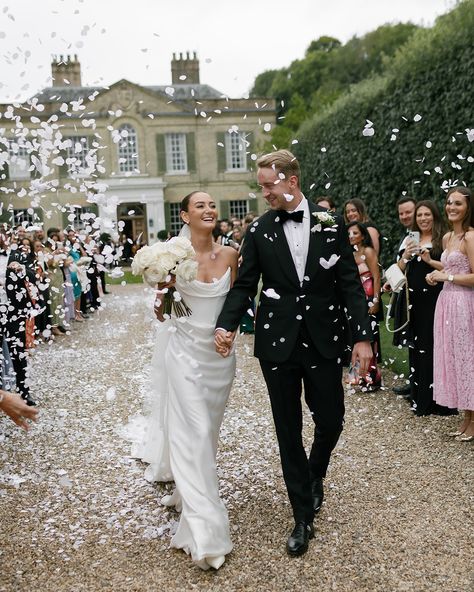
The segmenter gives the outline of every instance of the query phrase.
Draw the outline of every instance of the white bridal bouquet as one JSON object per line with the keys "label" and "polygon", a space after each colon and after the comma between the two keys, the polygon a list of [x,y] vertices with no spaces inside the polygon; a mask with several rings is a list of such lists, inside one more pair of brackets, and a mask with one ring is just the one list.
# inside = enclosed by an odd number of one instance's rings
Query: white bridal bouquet
{"label": "white bridal bouquet", "polygon": [[[159,283],[166,281],[170,275],[174,275],[184,281],[189,282],[196,278],[198,265],[195,259],[195,252],[188,238],[182,237],[174,237],[165,242],[159,242],[152,245],[142,247],[135,255],[132,262],[132,274],[141,275],[150,286],[155,287]],[[173,309],[177,317],[187,316],[191,315],[191,310],[184,302],[175,288],[171,287],[165,292],[163,303],[163,314],[169,315]]]}

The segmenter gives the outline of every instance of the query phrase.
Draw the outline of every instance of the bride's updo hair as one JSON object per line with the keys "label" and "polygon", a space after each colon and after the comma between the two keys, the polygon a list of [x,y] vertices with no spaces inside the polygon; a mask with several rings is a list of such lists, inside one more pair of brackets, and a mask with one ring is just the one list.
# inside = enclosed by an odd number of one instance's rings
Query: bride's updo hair
{"label": "bride's updo hair", "polygon": [[202,191],[196,190],[185,196],[182,200],[180,206],[180,211],[188,212],[189,204],[190,200],[192,196],[198,193],[202,193],[200,192]]}

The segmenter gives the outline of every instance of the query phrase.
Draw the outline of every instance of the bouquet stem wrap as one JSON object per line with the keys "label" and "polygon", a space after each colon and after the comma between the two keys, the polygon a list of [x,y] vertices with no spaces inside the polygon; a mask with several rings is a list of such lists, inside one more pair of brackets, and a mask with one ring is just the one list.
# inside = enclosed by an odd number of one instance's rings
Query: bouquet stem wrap
{"label": "bouquet stem wrap", "polygon": [[175,316],[179,318],[180,317],[189,316],[192,314],[192,310],[189,308],[181,297],[178,291],[174,287],[170,287],[164,295],[163,300],[163,314],[170,316],[173,311]]}

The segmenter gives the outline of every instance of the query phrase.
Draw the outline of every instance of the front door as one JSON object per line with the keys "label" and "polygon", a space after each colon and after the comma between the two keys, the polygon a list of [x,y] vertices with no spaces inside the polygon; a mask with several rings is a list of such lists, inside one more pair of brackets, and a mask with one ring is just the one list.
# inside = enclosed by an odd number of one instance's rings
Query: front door
{"label": "front door", "polygon": [[147,219],[146,204],[136,203],[121,203],[117,209],[117,220],[123,223],[121,234],[126,236],[126,239],[130,239],[136,247],[148,243],[147,224]]}

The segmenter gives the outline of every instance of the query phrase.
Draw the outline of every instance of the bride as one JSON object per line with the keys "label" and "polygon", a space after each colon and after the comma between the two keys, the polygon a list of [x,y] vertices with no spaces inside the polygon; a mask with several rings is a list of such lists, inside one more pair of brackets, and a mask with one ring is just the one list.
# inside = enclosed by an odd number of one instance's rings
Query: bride
{"label": "bride", "polygon": [[[170,546],[185,550],[201,569],[219,568],[232,548],[227,511],[219,496],[216,466],[216,454],[220,427],[235,372],[235,355],[224,358],[215,352],[214,341],[215,323],[237,272],[238,253],[233,248],[215,244],[212,233],[217,221],[216,204],[208,194],[196,190],[181,201],[181,218],[185,225],[183,234],[188,235],[195,251],[198,264],[197,278],[189,283],[174,279],[166,284],[159,284],[155,306],[155,314],[161,324],[158,328],[152,364],[152,408],[143,440],[134,446],[132,455],[150,464],[144,476],[150,481],[174,481],[176,486],[173,494],[162,499],[163,505],[174,506],[181,514],[179,524]],[[164,319],[161,299],[164,289],[174,286],[192,312],[189,317]]]}

